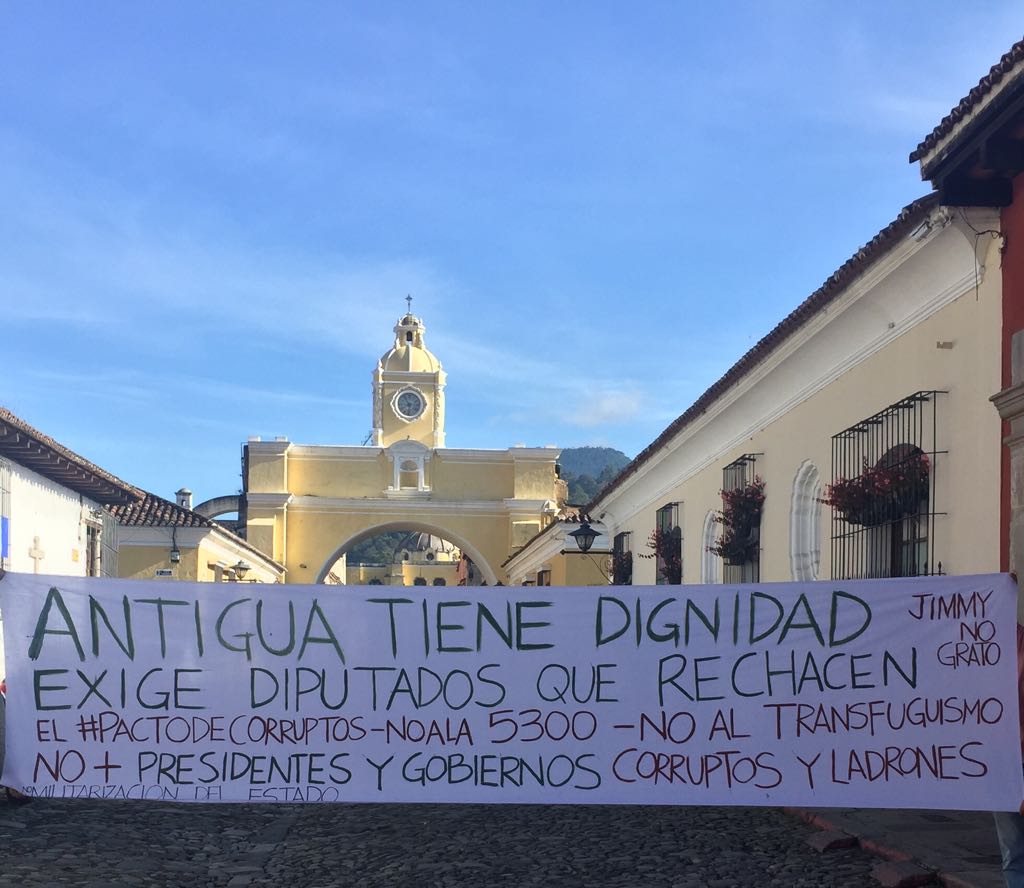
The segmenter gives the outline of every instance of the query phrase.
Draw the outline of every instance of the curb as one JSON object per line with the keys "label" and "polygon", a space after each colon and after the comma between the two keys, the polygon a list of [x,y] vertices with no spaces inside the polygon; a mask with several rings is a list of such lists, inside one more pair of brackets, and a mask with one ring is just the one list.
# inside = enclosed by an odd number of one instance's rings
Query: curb
{"label": "curb", "polygon": [[935,882],[951,888],[974,888],[972,884],[955,877],[948,881],[941,871],[926,867],[914,860],[911,855],[881,839],[871,836],[852,835],[846,830],[822,815],[801,808],[783,807],[783,811],[820,830],[833,834],[849,835],[861,848],[889,862],[876,864],[871,875],[887,888],[910,888]]}

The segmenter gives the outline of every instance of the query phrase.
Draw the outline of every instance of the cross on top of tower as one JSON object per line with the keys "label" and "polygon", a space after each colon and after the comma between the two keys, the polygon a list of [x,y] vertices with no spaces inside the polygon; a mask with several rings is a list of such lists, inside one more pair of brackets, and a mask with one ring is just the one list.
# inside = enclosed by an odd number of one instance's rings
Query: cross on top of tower
{"label": "cross on top of tower", "polygon": [[411,295],[406,295],[405,300],[407,303],[407,312],[411,313],[411,307],[412,299]]}

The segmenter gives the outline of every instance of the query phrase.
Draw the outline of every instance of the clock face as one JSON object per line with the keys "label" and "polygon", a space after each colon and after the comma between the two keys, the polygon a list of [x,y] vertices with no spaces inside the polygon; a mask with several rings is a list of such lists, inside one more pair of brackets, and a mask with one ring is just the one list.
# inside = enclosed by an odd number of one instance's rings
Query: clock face
{"label": "clock face", "polygon": [[399,394],[395,401],[395,408],[400,415],[408,419],[412,419],[418,417],[423,411],[425,406],[425,402],[420,394],[411,390],[405,390]]}

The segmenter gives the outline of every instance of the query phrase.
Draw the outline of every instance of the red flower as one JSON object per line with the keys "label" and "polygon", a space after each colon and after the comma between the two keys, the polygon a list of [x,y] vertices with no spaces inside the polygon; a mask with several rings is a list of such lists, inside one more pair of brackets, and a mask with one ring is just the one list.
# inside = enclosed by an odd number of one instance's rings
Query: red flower
{"label": "red flower", "polygon": [[765,498],[765,481],[759,476],[755,476],[751,482],[741,487],[720,491],[723,501],[723,509],[714,519],[723,526],[723,533],[712,547],[707,550],[734,563],[744,563],[755,560],[758,550],[758,533]]}

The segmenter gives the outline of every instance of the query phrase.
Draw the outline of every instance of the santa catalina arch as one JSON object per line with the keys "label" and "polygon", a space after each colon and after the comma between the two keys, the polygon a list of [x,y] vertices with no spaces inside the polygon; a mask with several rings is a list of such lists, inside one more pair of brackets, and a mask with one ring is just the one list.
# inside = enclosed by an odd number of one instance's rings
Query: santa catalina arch
{"label": "santa catalina arch", "polygon": [[473,560],[486,583],[508,582],[502,564],[557,516],[561,497],[556,471],[558,449],[518,447],[497,450],[449,448],[445,446],[445,374],[439,361],[424,345],[425,326],[419,318],[408,312],[394,325],[394,341],[373,370],[372,430],[368,446],[297,444],[286,439],[250,440],[243,449],[243,494],[240,511],[248,541],[285,566],[287,583],[324,583],[332,567],[353,545],[375,534],[393,530],[419,531],[448,539]]}

